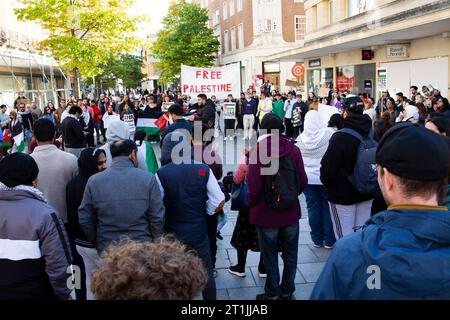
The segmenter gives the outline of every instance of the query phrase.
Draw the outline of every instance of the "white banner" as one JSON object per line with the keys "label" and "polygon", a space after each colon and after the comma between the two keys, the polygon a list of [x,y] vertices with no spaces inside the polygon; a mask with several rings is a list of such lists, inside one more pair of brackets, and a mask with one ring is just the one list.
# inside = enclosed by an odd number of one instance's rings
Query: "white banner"
{"label": "white banner", "polygon": [[209,98],[214,94],[219,101],[227,98],[228,94],[232,94],[234,98],[239,98],[240,94],[240,64],[235,63],[224,67],[210,68],[200,68],[181,65],[181,83],[182,93],[190,96],[195,99],[197,95],[203,93]]}

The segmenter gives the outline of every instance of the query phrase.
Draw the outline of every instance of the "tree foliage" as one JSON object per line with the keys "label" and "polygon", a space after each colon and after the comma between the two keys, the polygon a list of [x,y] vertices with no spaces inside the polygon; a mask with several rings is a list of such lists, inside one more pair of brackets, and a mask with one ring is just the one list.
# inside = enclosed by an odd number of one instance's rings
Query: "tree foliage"
{"label": "tree foliage", "polygon": [[197,4],[188,3],[184,0],[173,0],[170,5],[167,16],[163,20],[163,29],[157,34],[157,38],[152,47],[153,52],[156,58],[160,60],[156,65],[161,71],[160,81],[168,83],[172,81],[181,73],[181,64],[199,67],[205,67],[213,65],[220,43],[214,33],[213,29],[208,26],[208,11],[202,8]]}
{"label": "tree foliage", "polygon": [[111,60],[104,66],[102,66],[102,70],[106,70],[96,77],[96,81],[98,84],[101,80],[103,88],[115,87],[116,81],[121,78],[123,86],[130,88],[134,88],[138,87],[141,81],[145,76],[142,72],[142,68],[143,62],[142,58],[134,55],[129,54],[125,54],[118,56],[120,57]]}
{"label": "tree foliage", "polygon": [[19,19],[39,22],[43,28],[49,31],[49,37],[40,43],[41,49],[50,51],[53,57],[58,60],[63,68],[73,70],[83,76],[89,77],[97,75],[103,71],[102,67],[119,53],[132,51],[138,43],[136,38],[131,34],[137,29],[136,22],[146,18],[143,16],[139,17],[127,16],[126,9],[136,0],[19,0],[23,6],[15,11]]}

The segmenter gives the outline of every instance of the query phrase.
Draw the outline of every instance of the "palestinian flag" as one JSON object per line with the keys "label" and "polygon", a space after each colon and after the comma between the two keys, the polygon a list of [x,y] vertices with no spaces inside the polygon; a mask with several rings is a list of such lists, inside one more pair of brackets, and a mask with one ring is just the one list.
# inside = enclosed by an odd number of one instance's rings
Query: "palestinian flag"
{"label": "palestinian flag", "polygon": [[3,147],[8,148],[10,148],[12,146],[11,133],[9,129],[8,129],[3,132],[3,144],[2,142]]}
{"label": "palestinian flag", "polygon": [[155,174],[159,168],[156,156],[154,152],[153,148],[149,142],[145,141],[144,141],[142,145],[139,148],[139,152],[142,152],[145,156],[146,160],[146,164],[149,172]]}
{"label": "palestinian flag", "polygon": [[158,126],[154,123],[159,119],[147,118],[138,118],[136,127],[136,131],[145,131],[148,137],[152,136],[159,135],[162,133]]}
{"label": "palestinian flag", "polygon": [[15,146],[15,149],[16,147],[15,152],[23,152],[25,148],[24,135],[23,131],[13,137],[14,144],[13,145],[13,151]]}

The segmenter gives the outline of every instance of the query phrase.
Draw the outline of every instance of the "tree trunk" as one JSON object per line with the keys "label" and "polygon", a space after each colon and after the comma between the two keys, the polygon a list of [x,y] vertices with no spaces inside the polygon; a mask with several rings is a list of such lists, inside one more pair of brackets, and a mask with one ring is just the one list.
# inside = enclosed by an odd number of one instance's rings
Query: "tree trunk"
{"label": "tree trunk", "polygon": [[73,92],[75,99],[79,99],[80,97],[79,79],[79,75],[78,68],[75,68],[72,70],[73,74],[73,86],[74,84]]}

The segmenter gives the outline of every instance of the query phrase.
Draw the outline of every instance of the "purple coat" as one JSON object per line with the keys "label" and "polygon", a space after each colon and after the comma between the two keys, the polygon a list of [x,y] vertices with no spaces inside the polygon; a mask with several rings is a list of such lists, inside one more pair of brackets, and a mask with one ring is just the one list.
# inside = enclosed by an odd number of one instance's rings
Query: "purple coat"
{"label": "purple coat", "polygon": [[[285,227],[298,222],[301,217],[301,213],[300,202],[293,208],[283,211],[277,211],[273,210],[268,207],[264,198],[264,178],[261,174],[261,162],[256,148],[251,149],[248,179],[248,200],[250,208],[250,222],[260,228],[278,228]],[[267,143],[268,155],[274,158],[280,158],[286,156],[290,156],[295,164],[297,169],[301,191],[303,191],[307,185],[307,178],[302,157],[300,150],[288,137],[283,135],[279,136],[270,136],[257,143],[257,149],[263,143]],[[271,155],[271,142],[274,137],[279,137],[279,150],[273,150],[275,154]],[[263,156],[265,151],[260,151]]]}

